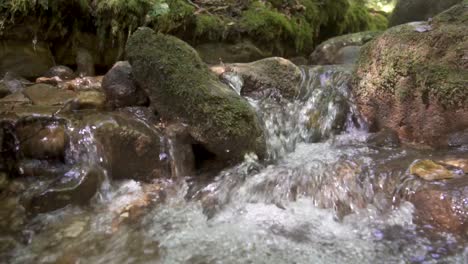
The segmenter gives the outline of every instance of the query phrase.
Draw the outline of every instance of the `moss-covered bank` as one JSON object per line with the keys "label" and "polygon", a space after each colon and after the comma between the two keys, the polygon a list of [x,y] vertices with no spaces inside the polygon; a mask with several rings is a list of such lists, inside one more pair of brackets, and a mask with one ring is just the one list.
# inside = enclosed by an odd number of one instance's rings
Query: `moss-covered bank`
{"label": "moss-covered bank", "polygon": [[4,0],[0,5],[0,31],[8,36],[11,25],[25,23],[32,24],[38,38],[51,39],[70,36],[79,31],[89,32],[98,35],[101,40],[113,39],[117,45],[123,45],[129,34],[139,26],[148,26],[159,32],[175,35],[193,44],[210,41],[237,42],[241,39],[249,39],[262,48],[271,51],[276,55],[299,54],[308,54],[318,42],[333,36],[357,31],[382,29],[386,27],[386,17],[382,14],[366,7],[366,0],[309,0],[283,1],[273,0],[265,1],[257,0],[237,1],[229,0],[219,1],[205,0],[193,2],[184,0],[110,0],[102,1],[80,0],[58,1]]}

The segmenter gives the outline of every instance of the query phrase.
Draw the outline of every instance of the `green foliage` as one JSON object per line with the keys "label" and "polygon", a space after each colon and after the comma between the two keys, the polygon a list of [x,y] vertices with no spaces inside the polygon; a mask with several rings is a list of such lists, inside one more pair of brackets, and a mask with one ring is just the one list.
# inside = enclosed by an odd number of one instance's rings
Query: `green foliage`
{"label": "green foliage", "polygon": [[222,40],[225,36],[226,28],[226,24],[223,19],[219,16],[208,14],[201,14],[196,16],[195,21],[195,37],[203,37],[209,40]]}

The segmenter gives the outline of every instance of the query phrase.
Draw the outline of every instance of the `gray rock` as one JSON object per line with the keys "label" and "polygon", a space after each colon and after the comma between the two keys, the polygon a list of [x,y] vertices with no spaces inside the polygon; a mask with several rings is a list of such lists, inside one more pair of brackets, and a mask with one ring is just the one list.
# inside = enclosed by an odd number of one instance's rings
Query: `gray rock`
{"label": "gray rock", "polygon": [[139,106],[147,104],[148,99],[144,91],[140,89],[133,76],[132,72],[132,68],[130,64],[126,61],[120,61],[115,64],[106,74],[103,79],[102,83],[102,87],[105,93],[107,102],[113,107],[119,108],[123,107],[134,106]]}

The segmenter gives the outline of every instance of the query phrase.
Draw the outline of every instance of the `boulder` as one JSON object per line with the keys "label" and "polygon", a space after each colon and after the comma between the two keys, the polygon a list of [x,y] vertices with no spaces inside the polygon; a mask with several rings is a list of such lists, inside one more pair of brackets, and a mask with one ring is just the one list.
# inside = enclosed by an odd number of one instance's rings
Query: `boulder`
{"label": "boulder", "polygon": [[274,97],[280,96],[291,99],[295,98],[299,92],[299,87],[301,80],[301,69],[288,60],[278,57],[272,57],[249,63],[239,63],[227,65],[226,70],[223,75],[234,73],[239,76],[243,84],[241,90],[242,95],[255,98]]}
{"label": "boulder", "polygon": [[390,26],[394,26],[416,21],[423,21],[428,19],[440,13],[454,5],[458,3],[462,2],[462,0],[399,0],[396,5],[394,10],[390,18],[389,23]]}
{"label": "boulder", "polygon": [[227,63],[243,63],[255,61],[263,58],[268,57],[269,53],[263,51],[249,41],[243,41],[231,44],[229,43],[206,43],[199,45],[195,47],[203,61],[208,64],[219,64],[220,62]]}
{"label": "boulder", "polygon": [[435,17],[431,23],[426,22],[405,24],[390,29],[363,47],[356,71],[356,77],[353,83],[353,90],[359,110],[370,126],[372,130],[380,130],[384,126],[397,131],[401,140],[425,144],[437,147],[448,145],[448,135],[468,128],[468,69],[468,59],[466,55],[468,51],[468,25],[464,19],[468,14],[468,4],[460,4]]}
{"label": "boulder", "polygon": [[2,40],[0,43],[0,76],[3,76],[7,72],[13,72],[25,78],[34,79],[44,74],[48,69],[54,65],[54,60],[51,52],[47,44],[43,42],[32,43],[31,41],[24,41]]}
{"label": "boulder", "polygon": [[310,63],[316,65],[339,64],[354,63],[359,56],[360,49],[359,47],[363,45],[378,36],[382,32],[376,31],[369,31],[363,32],[350,34],[332,38],[320,44],[314,51],[310,56]]}
{"label": "boulder", "polygon": [[227,86],[219,81],[200,58],[195,50],[186,43],[174,37],[156,33],[148,28],[140,28],[132,35],[127,43],[126,52],[135,77],[140,87],[144,88],[150,98],[152,107],[166,120],[181,122],[188,126],[190,135],[197,144],[201,144],[208,151],[215,155],[219,160],[230,161],[240,161],[246,153],[255,152],[258,156],[263,157],[266,151],[265,141],[261,125],[255,112],[248,102]]}
{"label": "boulder", "polygon": [[103,79],[102,84],[102,89],[104,90],[108,104],[113,107],[120,108],[120,107],[137,106],[145,105],[147,103],[148,99],[144,91],[139,87],[134,78],[132,72],[132,68],[128,61],[119,61],[107,72]]}

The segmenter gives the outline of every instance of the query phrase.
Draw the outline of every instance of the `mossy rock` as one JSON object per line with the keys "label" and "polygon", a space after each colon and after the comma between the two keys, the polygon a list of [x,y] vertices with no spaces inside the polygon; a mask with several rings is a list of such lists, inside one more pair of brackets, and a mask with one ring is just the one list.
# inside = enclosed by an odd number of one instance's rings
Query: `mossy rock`
{"label": "mossy rock", "polygon": [[276,57],[264,59],[250,63],[244,63],[230,64],[227,68],[241,77],[243,81],[243,87],[241,91],[241,94],[254,97],[277,96],[281,96],[286,98],[293,99],[299,94],[299,87],[301,80],[301,69],[287,59]]}
{"label": "mossy rock", "polygon": [[416,21],[423,21],[428,19],[440,13],[454,5],[458,3],[462,2],[462,0],[399,0],[391,16],[389,23],[390,26],[394,26]]}
{"label": "mossy rock", "polygon": [[139,28],[130,38],[127,44],[126,52],[136,80],[140,86],[146,90],[151,100],[151,104],[164,119],[188,124],[190,134],[197,143],[203,146],[221,160],[240,160],[247,152],[255,152],[262,158],[265,153],[265,141],[260,123],[256,114],[249,103],[220,81],[208,68],[202,61],[196,51],[186,43],[174,37],[158,33],[148,28]]}
{"label": "mossy rock", "polygon": [[310,56],[310,62],[317,65],[336,64],[339,59],[338,57],[340,50],[346,47],[353,46],[361,46],[370,41],[382,33],[379,31],[365,31],[367,32],[362,32],[350,34],[332,38],[326,41],[321,43],[314,51]]}
{"label": "mossy rock", "polygon": [[250,62],[265,58],[271,55],[268,51],[262,50],[255,45],[251,41],[245,40],[234,43],[212,42],[195,46],[195,48],[198,52],[203,61],[208,64],[217,64],[221,62],[226,63],[241,63]]}
{"label": "mossy rock", "polygon": [[446,145],[447,135],[468,128],[468,59],[466,55],[468,51],[468,4],[464,2],[435,17],[431,23],[425,22],[412,23],[399,26],[390,29],[363,47],[358,64],[353,90],[361,112],[374,129],[379,129],[386,126],[397,131],[402,139],[437,146]]}

